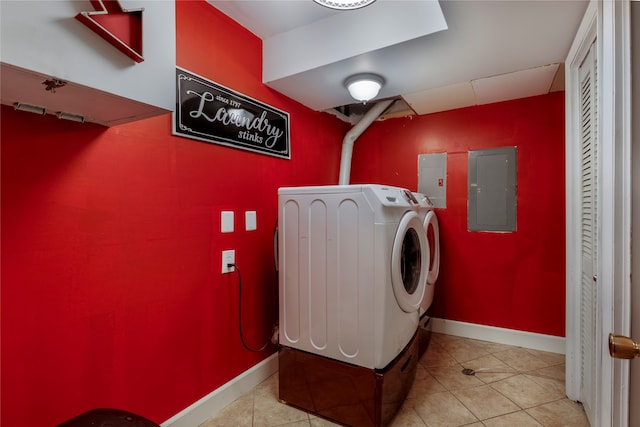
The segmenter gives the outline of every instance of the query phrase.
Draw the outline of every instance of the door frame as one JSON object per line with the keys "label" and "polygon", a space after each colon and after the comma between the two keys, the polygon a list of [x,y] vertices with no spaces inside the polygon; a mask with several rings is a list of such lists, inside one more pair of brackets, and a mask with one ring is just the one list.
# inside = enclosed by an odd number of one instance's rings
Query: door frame
{"label": "door frame", "polygon": [[[632,35],[631,48],[632,66],[631,70],[632,88],[631,113],[633,118],[632,131],[632,155],[631,164],[640,165],[640,2],[631,2],[631,29]],[[632,230],[640,230],[640,169],[636,167],[632,173]],[[632,236],[632,282],[631,287],[635,290],[640,289],[640,233],[636,232]],[[640,366],[637,361],[630,365],[630,377],[629,402],[640,402]],[[640,292],[632,290],[631,299],[631,330],[633,335],[638,335],[640,331]],[[640,425],[640,407],[636,405],[629,405],[629,425]]]}
{"label": "door frame", "polygon": [[630,334],[631,244],[631,98],[630,9],[629,0],[599,0],[589,4],[566,61],[566,252],[566,393],[571,400],[579,400],[581,384],[580,365],[580,274],[581,270],[580,243],[580,157],[578,149],[578,86],[577,71],[590,45],[596,41],[597,63],[598,124],[598,206],[598,256],[597,273],[598,299],[596,309],[596,366],[597,372],[594,423],[599,426],[627,426],[629,413],[629,361],[613,360],[608,353],[608,333],[613,332],[626,335]]}
{"label": "door frame", "polygon": [[597,37],[597,6],[592,2],[588,6],[565,63],[565,113],[566,139],[565,143],[566,207],[566,320],[565,333],[566,337],[565,370],[566,395],[573,400],[579,400],[581,387],[581,366],[580,341],[581,331],[580,316],[581,296],[580,292],[581,274],[581,241],[580,218],[581,195],[580,132],[578,115],[580,111],[580,90],[579,69]]}

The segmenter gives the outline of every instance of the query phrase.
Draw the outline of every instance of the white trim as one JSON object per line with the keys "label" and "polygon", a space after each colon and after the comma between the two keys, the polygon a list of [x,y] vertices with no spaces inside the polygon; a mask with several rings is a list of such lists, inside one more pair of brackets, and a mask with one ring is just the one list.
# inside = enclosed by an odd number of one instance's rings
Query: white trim
{"label": "white trim", "polygon": [[222,409],[235,400],[253,389],[253,388],[278,371],[278,352],[265,359],[241,374],[183,410],[161,424],[161,427],[191,427],[200,425],[208,419],[218,414]]}
{"label": "white trim", "polygon": [[581,237],[580,222],[581,214],[578,209],[581,205],[580,185],[581,157],[580,148],[576,142],[579,138],[580,132],[579,116],[580,112],[578,71],[592,44],[596,41],[597,27],[597,2],[590,2],[565,62],[567,65],[565,69],[566,89],[565,93],[566,125],[565,157],[566,191],[566,351],[565,387],[568,398],[575,401],[580,400],[581,380],[581,345],[580,341],[581,331],[581,296],[580,292],[581,274],[580,235]]}
{"label": "white trim", "polygon": [[[619,265],[616,271],[618,275],[615,290],[619,304],[614,307],[615,317],[615,333],[631,335],[631,311],[632,236],[632,196],[633,192],[632,183],[633,178],[632,147],[632,128],[633,124],[632,109],[632,59],[631,54],[632,46],[632,21],[630,0],[620,4],[621,9],[617,17],[616,23],[621,46],[618,66],[623,69],[619,75],[619,93],[622,98],[619,102],[621,110],[617,115],[620,130],[621,146],[619,173],[621,183],[619,197],[622,204],[618,222],[620,223],[619,246],[622,253],[618,260]],[[629,426],[630,386],[630,360],[618,360],[614,369],[615,381],[614,385],[613,412],[614,425],[623,426]]]}
{"label": "white trim", "polygon": [[630,56],[630,6],[628,0],[601,0],[590,3],[567,59],[566,81],[567,137],[566,165],[567,185],[566,217],[567,221],[567,344],[566,393],[569,398],[575,400],[580,398],[580,354],[579,331],[580,320],[576,295],[578,291],[580,261],[576,244],[579,216],[575,210],[578,187],[576,183],[578,157],[575,152],[574,143],[576,132],[574,116],[577,114],[575,72],[582,59],[580,53],[591,40],[589,28],[596,28],[598,92],[598,175],[600,179],[598,191],[598,263],[597,267],[598,297],[596,319],[597,375],[594,424],[603,427],[628,425],[628,392],[629,370],[628,361],[614,362],[608,355],[607,337],[609,332],[628,335],[630,326],[631,174],[631,129],[630,93],[631,85]]}
{"label": "white trim", "polygon": [[605,0],[602,4],[600,40],[601,67],[600,80],[602,91],[600,114],[600,139],[602,147],[602,249],[602,261],[599,267],[599,283],[602,296],[599,319],[597,323],[598,365],[600,374],[598,387],[600,410],[596,406],[596,424],[603,426],[628,426],[629,386],[629,361],[616,361],[609,356],[607,335],[611,332],[626,335],[630,334],[630,304],[631,166],[630,66],[630,6],[628,0],[609,1]]}
{"label": "white trim", "polygon": [[431,318],[432,332],[497,343],[555,353],[564,354],[565,350],[565,338],[549,335],[516,330],[469,323],[457,321],[435,318]]}
{"label": "white trim", "polygon": [[[632,205],[631,209],[632,213],[632,236],[631,246],[632,260],[630,308],[631,314],[631,332],[637,340],[640,335],[640,231],[640,181],[640,167],[632,168]],[[632,61],[631,76],[632,95],[631,95],[632,133],[631,137],[632,145],[631,149],[632,153],[631,164],[640,165],[640,30],[640,2],[630,3],[632,36],[631,45],[632,52],[630,53]],[[629,405],[629,426],[640,426],[640,405],[637,404],[640,400],[640,365],[635,365],[630,374],[629,403],[635,402]],[[640,363],[635,360],[634,364]]]}
{"label": "white trim", "polygon": [[597,173],[600,180],[598,190],[600,196],[597,209],[600,217],[598,234],[599,238],[597,251],[599,255],[597,270],[599,296],[598,297],[596,325],[596,363],[598,375],[596,377],[596,402],[594,402],[595,417],[593,421],[597,426],[608,427],[612,426],[612,404],[613,360],[604,356],[602,335],[613,328],[614,261],[615,199],[615,131],[614,127],[615,107],[615,95],[611,92],[615,91],[615,47],[611,52],[610,47],[615,45],[613,18],[615,5],[609,0],[600,0],[598,18],[599,23],[597,48],[598,63],[597,67],[598,83],[598,148],[599,168]]}

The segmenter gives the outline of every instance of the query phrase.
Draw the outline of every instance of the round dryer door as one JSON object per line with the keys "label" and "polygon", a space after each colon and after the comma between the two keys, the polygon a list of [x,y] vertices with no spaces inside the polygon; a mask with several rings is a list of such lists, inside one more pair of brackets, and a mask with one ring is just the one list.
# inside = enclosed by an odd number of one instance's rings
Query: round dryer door
{"label": "round dryer door", "polygon": [[430,210],[427,214],[424,221],[424,228],[427,240],[430,250],[430,255],[429,270],[427,280],[427,284],[434,284],[439,276],[440,258],[439,226],[437,217],[434,211]]}
{"label": "round dryer door", "polygon": [[423,223],[415,212],[408,212],[402,218],[399,224],[392,248],[391,267],[392,288],[396,299],[403,311],[408,312],[417,311],[421,304],[425,290],[426,279],[429,271],[429,264],[430,254]]}

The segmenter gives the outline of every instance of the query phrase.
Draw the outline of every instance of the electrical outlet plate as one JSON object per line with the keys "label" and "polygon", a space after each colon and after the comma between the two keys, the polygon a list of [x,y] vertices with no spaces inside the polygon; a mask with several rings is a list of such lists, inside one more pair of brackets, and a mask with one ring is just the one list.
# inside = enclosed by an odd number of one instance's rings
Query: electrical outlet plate
{"label": "electrical outlet plate", "polygon": [[226,250],[222,251],[222,272],[223,274],[228,273],[235,271],[235,267],[228,267],[228,264],[234,264],[235,262],[235,250]]}
{"label": "electrical outlet plate", "polygon": [[257,211],[246,211],[245,214],[245,230],[248,231],[253,231],[257,229],[256,212]]}
{"label": "electrical outlet plate", "polygon": [[234,212],[232,211],[222,211],[221,214],[221,232],[224,233],[229,233],[234,231]]}

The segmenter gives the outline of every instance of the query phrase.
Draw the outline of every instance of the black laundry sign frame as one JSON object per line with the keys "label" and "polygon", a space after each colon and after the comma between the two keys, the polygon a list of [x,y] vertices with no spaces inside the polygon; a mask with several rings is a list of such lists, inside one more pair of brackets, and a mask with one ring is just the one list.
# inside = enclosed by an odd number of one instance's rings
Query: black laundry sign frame
{"label": "black laundry sign frame", "polygon": [[173,115],[173,134],[204,142],[218,144],[286,159],[290,159],[290,145],[289,114],[180,68],[176,66],[176,109]]}

